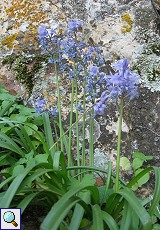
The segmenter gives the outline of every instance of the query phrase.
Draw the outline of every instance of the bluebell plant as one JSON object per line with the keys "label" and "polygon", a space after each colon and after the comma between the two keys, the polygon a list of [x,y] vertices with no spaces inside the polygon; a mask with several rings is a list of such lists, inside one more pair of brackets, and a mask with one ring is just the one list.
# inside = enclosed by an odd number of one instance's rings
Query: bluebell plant
{"label": "bluebell plant", "polygon": [[[57,82],[58,98],[58,107],[60,127],[62,126],[61,107],[59,84],[59,78],[61,74],[65,74],[72,82],[71,110],[70,119],[70,127],[72,124],[72,120],[73,105],[75,101],[76,115],[76,121],[78,121],[79,112],[85,112],[87,107],[86,101],[90,101],[94,105],[95,98],[98,97],[98,91],[99,91],[103,81],[104,73],[100,72],[100,67],[104,65],[104,60],[101,48],[97,46],[90,44],[90,42],[85,39],[85,35],[83,32],[83,22],[79,20],[73,20],[68,22],[68,26],[66,30],[59,34],[59,30],[47,29],[44,25],[40,25],[38,29],[40,44],[43,52],[49,56],[49,61],[55,65],[55,69]],[[82,102],[79,101],[78,96],[79,86],[83,86],[83,97]],[[83,142],[85,138],[85,118],[86,114],[84,113],[83,120]],[[71,129],[69,132],[69,151],[71,154],[71,142],[72,134],[71,136]],[[78,122],[76,122],[77,136],[77,150],[79,145],[78,134]],[[83,154],[82,160],[84,165],[84,147],[85,143],[83,143]],[[93,129],[93,118],[91,125]],[[92,108],[91,114],[94,113]],[[90,145],[94,145],[91,142]]]}
{"label": "bluebell plant", "polygon": [[[82,136],[83,140],[82,149],[82,165],[85,165],[85,126],[86,112],[89,104],[90,112],[90,145],[89,149],[90,153],[90,164],[92,167],[94,163],[93,150],[93,138],[94,116],[99,115],[103,115],[107,105],[107,101],[111,100],[116,103],[120,97],[121,101],[121,108],[120,119],[122,123],[122,113],[124,100],[132,100],[138,96],[138,85],[140,81],[140,77],[134,73],[131,72],[128,67],[128,63],[127,59],[120,60],[112,66],[115,72],[108,75],[107,66],[105,69],[105,61],[101,47],[92,44],[87,40],[83,30],[83,22],[80,20],[72,20],[68,22],[68,28],[59,35],[59,30],[48,29],[41,24],[38,29],[40,42],[43,52],[48,54],[50,63],[51,61],[56,67],[57,90],[59,90],[59,80],[58,75],[65,74],[72,82],[72,89],[70,115],[70,127],[74,124],[73,123],[72,115],[74,102],[75,103],[76,113],[76,124],[77,146],[78,165],[80,165],[79,140],[79,132],[78,123],[79,117],[78,112],[83,113],[83,119]],[[70,128],[69,131],[69,150],[68,157],[69,166],[72,164],[71,159],[72,132]],[[58,91],[58,108],[60,128],[62,124],[61,110],[60,91]],[[78,98],[79,87],[83,88],[83,93],[82,104]],[[117,158],[119,162],[120,150],[120,142],[119,144]],[[120,130],[122,125],[120,124]]]}

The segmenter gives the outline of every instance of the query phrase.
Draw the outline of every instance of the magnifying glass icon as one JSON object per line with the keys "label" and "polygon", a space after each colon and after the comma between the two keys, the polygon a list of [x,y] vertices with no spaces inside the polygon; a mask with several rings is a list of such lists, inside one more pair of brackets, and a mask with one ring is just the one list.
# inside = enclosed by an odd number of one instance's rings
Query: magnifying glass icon
{"label": "magnifying glass icon", "polygon": [[15,216],[13,212],[9,211],[8,211],[4,213],[3,218],[5,222],[13,224],[16,228],[18,225],[15,220]]}

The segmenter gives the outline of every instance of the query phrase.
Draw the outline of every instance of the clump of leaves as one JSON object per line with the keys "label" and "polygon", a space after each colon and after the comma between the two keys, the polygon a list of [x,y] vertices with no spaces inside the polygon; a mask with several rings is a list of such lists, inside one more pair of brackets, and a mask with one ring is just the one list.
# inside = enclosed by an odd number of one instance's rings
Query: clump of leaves
{"label": "clump of leaves", "polygon": [[[156,225],[159,217],[156,213],[159,197],[160,187],[159,183],[160,173],[159,169],[155,168],[156,181],[154,197],[143,202],[137,199],[131,188],[138,180],[153,169],[152,166],[146,170],[143,170],[139,173],[127,184],[120,180],[119,183],[119,190],[115,192],[112,185],[115,178],[112,174],[112,165],[110,161],[108,164],[108,171],[88,166],[79,166],[79,169],[86,170],[85,176],[79,181],[76,166],[70,167],[66,167],[65,158],[63,152],[56,150],[48,115],[43,112],[44,133],[37,130],[30,125],[31,133],[27,133],[25,127],[30,126],[22,122],[5,120],[1,119],[1,123],[7,123],[12,129],[10,132],[5,134],[1,132],[1,137],[0,145],[4,144],[2,149],[6,149],[5,154],[1,155],[0,160],[4,159],[9,161],[12,166],[1,170],[0,174],[3,178],[0,188],[0,198],[0,207],[7,208],[12,207],[21,208],[22,214],[29,206],[38,205],[42,207],[47,207],[49,211],[41,224],[40,229],[52,230],[63,229],[72,229],[76,230],[85,228],[90,229],[97,229],[101,230],[106,229],[142,229],[151,230],[154,223]],[[87,170],[107,174],[107,178],[102,187],[98,188],[95,184],[95,180],[93,174],[87,173]],[[36,135],[42,147],[40,151],[35,147],[33,137]],[[134,157],[145,161],[146,157],[142,154],[134,153]],[[68,170],[75,170],[75,177],[68,176]],[[19,160],[14,161],[15,157],[13,152],[19,156]],[[9,136],[13,130],[17,133],[17,138],[15,135]],[[151,217],[155,217],[153,221]],[[137,168],[136,163],[134,168]]]}
{"label": "clump of leaves", "polygon": [[[136,176],[145,169],[142,167],[144,163],[145,162],[153,159],[153,156],[147,156],[143,154],[143,153],[139,151],[134,151],[132,155],[133,160],[131,164],[130,160],[126,157],[121,157],[120,161],[120,165],[122,169],[123,170],[128,171],[132,169],[133,169],[134,175]],[[139,179],[132,189],[135,190],[136,190],[148,181],[150,177],[148,172],[144,176]]]}

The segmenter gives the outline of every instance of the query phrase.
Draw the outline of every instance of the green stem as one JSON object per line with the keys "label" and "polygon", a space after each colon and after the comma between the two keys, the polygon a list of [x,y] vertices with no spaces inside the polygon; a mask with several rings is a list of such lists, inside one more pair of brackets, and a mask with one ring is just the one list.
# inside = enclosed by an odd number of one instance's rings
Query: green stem
{"label": "green stem", "polygon": [[92,107],[91,111],[90,124],[90,129],[89,136],[90,134],[89,149],[89,164],[92,168],[94,165],[94,152],[93,143],[94,139],[93,141],[94,135],[93,137],[94,131],[94,118],[93,116],[94,110]]}
{"label": "green stem", "polygon": [[56,138],[56,144],[57,142],[56,150],[59,151],[58,141],[57,143],[58,137],[57,128],[54,122],[53,121],[54,127]]}
{"label": "green stem", "polygon": [[[61,105],[60,96],[60,89],[59,84],[58,73],[57,66],[55,63],[54,67],[55,66],[56,79],[56,83],[58,98],[58,107],[59,121],[60,133],[60,137],[62,137],[63,133],[62,122]],[[63,153],[64,149],[63,142],[63,138],[60,139],[61,152],[62,151]]]}
{"label": "green stem", "polygon": [[[68,149],[68,167],[73,165],[72,152],[71,147],[72,149],[72,129],[70,129],[69,132],[69,142],[68,146],[69,144]],[[74,95],[74,84],[75,82],[73,78],[72,81],[72,88],[71,99],[70,114],[70,123],[69,127],[72,127],[73,117],[73,111]]]}
{"label": "green stem", "polygon": [[[54,149],[54,147],[57,143],[59,141],[70,131],[70,128],[71,130],[76,123],[77,123],[83,118],[84,114],[83,115],[79,117],[77,121],[73,123],[71,127],[70,127],[65,131],[61,137],[59,137],[59,138],[55,144],[51,146],[49,150],[51,150],[53,147]],[[83,112],[86,113],[92,108],[88,107],[90,108],[86,109],[87,110]],[[17,123],[18,123],[18,122],[17,121]]]}
{"label": "green stem", "polygon": [[[70,167],[65,170],[69,171],[73,170],[82,169],[80,170],[85,169],[86,171],[90,171],[97,172],[95,171],[100,172],[101,172],[105,174],[108,174],[108,171],[100,168],[87,166],[72,166],[74,167]],[[119,179],[122,184],[122,186],[126,186],[126,182],[124,181],[122,180],[124,179],[119,178],[121,179]],[[113,173],[111,174],[112,178],[114,178],[117,176]],[[112,164],[111,162],[110,164]]]}
{"label": "green stem", "polygon": [[[82,131],[82,165],[85,166],[85,127],[86,113],[84,113],[83,116]],[[86,109],[86,93],[85,86],[86,88],[86,83],[84,80],[83,91],[84,89],[83,94],[83,111],[87,110]]]}
{"label": "green stem", "polygon": [[[79,143],[79,123],[77,122],[78,120],[78,111],[76,108],[76,136],[77,150],[77,165],[80,166],[80,158]],[[78,84],[76,80],[76,106],[78,103]]]}
{"label": "green stem", "polygon": [[120,154],[121,140],[122,126],[123,110],[123,99],[121,99],[120,104],[120,115],[119,119],[118,134],[118,138],[117,149],[117,153],[116,168],[116,173],[115,188],[115,192],[117,192],[119,188],[119,181],[120,165]]}

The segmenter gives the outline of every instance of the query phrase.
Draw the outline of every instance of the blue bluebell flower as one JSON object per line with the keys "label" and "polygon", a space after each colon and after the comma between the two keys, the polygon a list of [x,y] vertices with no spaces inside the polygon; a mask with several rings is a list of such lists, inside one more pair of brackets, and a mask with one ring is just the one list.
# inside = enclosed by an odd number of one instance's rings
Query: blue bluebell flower
{"label": "blue bluebell flower", "polygon": [[41,39],[48,36],[48,32],[46,28],[42,25],[41,24],[38,28],[38,35],[40,39]]}
{"label": "blue bluebell flower", "polygon": [[113,100],[115,102],[117,102],[118,97],[122,97],[126,99],[132,100],[136,98],[138,95],[138,86],[140,82],[140,76],[132,72],[128,69],[128,63],[127,59],[123,59],[112,65],[117,72],[114,74],[107,75],[102,79],[104,80],[105,78],[106,82],[106,88],[102,94],[101,96],[101,100],[94,106],[95,115],[100,114],[98,115],[102,115],[103,111],[105,108],[105,101],[109,99],[109,98]]}
{"label": "blue bluebell flower", "polygon": [[59,109],[55,108],[48,111],[49,115],[50,114],[54,117],[58,117],[58,110]]}
{"label": "blue bluebell flower", "polygon": [[41,108],[45,106],[46,103],[45,102],[42,98],[41,100],[39,96],[36,100],[35,105],[37,107],[41,107]]}
{"label": "blue bluebell flower", "polygon": [[140,82],[140,76],[136,74],[131,72],[128,68],[128,63],[127,59],[122,59],[112,66],[118,71],[118,72],[113,75],[108,76],[107,86],[108,90],[109,91],[112,98],[117,100],[119,96],[122,96],[127,97],[131,100],[138,96],[138,85]]}
{"label": "blue bluebell flower", "polygon": [[102,116],[104,114],[106,106],[104,103],[105,102],[100,101],[98,102],[94,105],[94,116],[98,115],[97,114]]}
{"label": "blue bluebell flower", "polygon": [[42,113],[44,110],[44,108],[46,104],[44,100],[42,98],[41,100],[39,96],[36,100],[35,104],[36,112],[38,113]]}
{"label": "blue bluebell flower", "polygon": [[83,114],[84,112],[84,110],[81,103],[78,103],[76,106],[76,108],[79,112]]}
{"label": "blue bluebell flower", "polygon": [[91,66],[89,70],[89,75],[92,76],[97,76],[97,75],[99,72],[99,68],[96,66]]}
{"label": "blue bluebell flower", "polygon": [[123,72],[127,70],[128,68],[128,60],[126,59],[122,59],[120,60],[116,63],[115,63],[112,65],[115,70],[121,72]]}
{"label": "blue bluebell flower", "polygon": [[83,22],[80,20],[71,20],[73,21],[69,21],[68,24],[68,30],[74,32],[78,31],[77,30],[82,28],[83,26]]}

